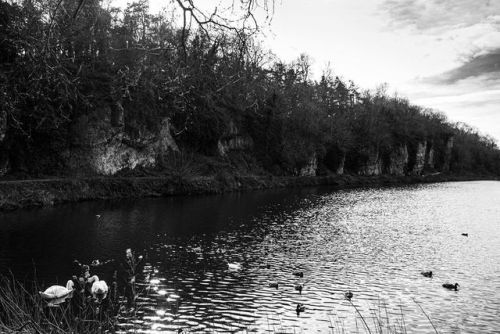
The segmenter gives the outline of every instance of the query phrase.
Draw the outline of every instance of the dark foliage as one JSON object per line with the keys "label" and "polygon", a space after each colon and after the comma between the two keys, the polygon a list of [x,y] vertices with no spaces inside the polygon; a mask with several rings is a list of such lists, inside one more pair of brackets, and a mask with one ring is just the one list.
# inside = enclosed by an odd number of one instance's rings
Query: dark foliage
{"label": "dark foliage", "polygon": [[277,60],[262,49],[246,30],[226,29],[223,24],[202,26],[197,30],[187,30],[185,24],[177,24],[167,15],[153,15],[148,12],[148,2],[143,0],[129,4],[125,10],[103,8],[98,0],[87,0],[80,8],[76,2],[32,0],[16,4],[0,1],[0,139],[0,165],[9,156],[13,170],[39,174],[61,172],[65,167],[64,157],[59,153],[71,146],[74,135],[70,130],[78,117],[94,112],[99,105],[111,106],[113,126],[124,126],[125,131],[139,137],[144,130],[155,130],[163,117],[169,117],[175,129],[174,136],[185,150],[211,156],[216,150],[217,142],[229,132],[231,122],[253,138],[254,156],[264,168],[276,174],[294,174],[316,157],[333,172],[345,158],[347,171],[356,172],[374,149],[385,162],[394,149],[403,145],[408,147],[411,169],[417,144],[426,141],[436,154],[435,169],[442,169],[446,163],[447,144],[452,136],[455,140],[448,166],[455,172],[500,173],[500,153],[494,141],[465,126],[449,123],[443,115],[418,107],[399,97],[387,97],[383,87],[374,93],[361,91],[351,82],[346,82],[326,70],[319,82],[310,78],[310,59],[303,55],[289,65]]}

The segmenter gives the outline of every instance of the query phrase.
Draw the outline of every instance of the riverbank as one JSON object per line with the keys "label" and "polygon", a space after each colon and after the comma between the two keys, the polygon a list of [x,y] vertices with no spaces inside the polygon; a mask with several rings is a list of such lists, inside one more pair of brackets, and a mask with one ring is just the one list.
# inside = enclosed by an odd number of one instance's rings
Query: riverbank
{"label": "riverbank", "polygon": [[187,179],[176,177],[105,177],[65,178],[22,180],[0,181],[0,211],[8,211],[25,208],[48,206],[71,202],[128,198],[157,197],[184,195],[215,194],[238,191],[246,191],[290,187],[324,186],[331,186],[335,189],[339,189],[425,183],[495,179],[487,176],[467,175],[434,174],[423,176],[393,176],[389,175],[373,176],[334,175],[330,176],[306,177],[241,176],[233,176],[195,177]]}

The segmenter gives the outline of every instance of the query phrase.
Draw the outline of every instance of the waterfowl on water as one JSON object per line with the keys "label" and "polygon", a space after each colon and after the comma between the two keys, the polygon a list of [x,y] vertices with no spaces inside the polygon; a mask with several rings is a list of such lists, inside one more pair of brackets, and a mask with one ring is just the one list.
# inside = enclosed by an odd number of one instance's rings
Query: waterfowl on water
{"label": "waterfowl on water", "polygon": [[445,288],[450,290],[454,290],[457,291],[458,289],[459,284],[457,283],[453,284],[449,283],[446,283],[442,285]]}
{"label": "waterfowl on water", "polygon": [[264,265],[260,265],[259,268],[264,269],[270,269],[271,267],[271,265],[270,264],[266,264]]}
{"label": "waterfowl on water", "polygon": [[462,236],[464,236],[468,237],[468,233],[462,233]]}
{"label": "waterfowl on water", "polygon": [[302,279],[303,275],[303,272],[294,272],[293,275],[299,277],[301,277]]}
{"label": "waterfowl on water", "polygon": [[228,263],[228,269],[231,270],[239,270],[241,269],[241,265],[242,264],[234,262],[236,263]]}
{"label": "waterfowl on water", "polygon": [[303,285],[302,284],[298,284],[296,285],[295,286],[295,290],[299,291],[299,294],[301,294],[303,289]]}
{"label": "waterfowl on water", "polygon": [[350,301],[352,299],[353,295],[353,294],[350,290],[344,294],[345,298]]}
{"label": "waterfowl on water", "polygon": [[277,282],[270,282],[269,285],[269,287],[278,289],[279,287],[279,283]]}
{"label": "waterfowl on water", "polygon": [[297,316],[299,316],[301,312],[304,312],[306,308],[303,304],[299,303],[298,305],[297,303],[296,310]]}
{"label": "waterfowl on water", "polygon": [[431,271],[424,271],[420,273],[425,277],[427,277],[432,278],[433,276],[433,272]]}

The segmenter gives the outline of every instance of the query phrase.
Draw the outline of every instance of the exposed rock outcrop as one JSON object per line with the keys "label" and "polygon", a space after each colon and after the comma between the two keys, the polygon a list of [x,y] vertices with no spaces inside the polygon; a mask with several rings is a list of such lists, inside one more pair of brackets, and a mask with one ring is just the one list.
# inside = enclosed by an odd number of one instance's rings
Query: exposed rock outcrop
{"label": "exposed rock outcrop", "polygon": [[6,113],[4,110],[0,109],[0,177],[3,176],[8,173],[9,169],[9,161],[7,153],[2,150],[2,143],[4,140],[6,135],[7,127],[7,118]]}
{"label": "exposed rock outcrop", "polygon": [[0,155],[0,177],[4,176],[5,175],[9,172],[9,159],[4,154],[3,156],[1,152]]}
{"label": "exposed rock outcrop", "polygon": [[444,156],[442,171],[449,171],[450,169],[450,164],[452,153],[454,142],[454,137],[452,136],[448,138],[445,149]]}
{"label": "exposed rock outcrop", "polygon": [[426,166],[426,168],[431,169],[435,169],[435,151],[432,145],[427,149]]}
{"label": "exposed rock outcrop", "polygon": [[101,115],[104,115],[104,119],[98,120],[83,116],[76,121],[73,128],[76,142],[75,148],[65,153],[68,155],[69,167],[76,171],[87,171],[103,175],[113,175],[121,170],[128,169],[132,170],[138,167],[155,167],[161,157],[165,156],[170,151],[178,151],[178,148],[170,133],[170,123],[168,118],[163,119],[157,131],[155,132],[143,129],[135,136],[126,133],[123,126],[120,126],[120,122],[110,121],[117,113],[108,107],[100,109]]}
{"label": "exposed rock outcrop", "polygon": [[412,170],[412,174],[417,175],[421,175],[424,169],[426,160],[426,155],[427,143],[428,142],[424,141],[423,142],[419,142],[417,145],[415,156],[415,162]]}
{"label": "exposed rock outcrop", "polygon": [[346,158],[346,153],[343,153],[343,154],[340,159],[339,162],[338,166],[335,172],[336,172],[337,175],[343,175],[344,171],[345,162]]}
{"label": "exposed rock outcrop", "polygon": [[0,143],[2,143],[2,142],[5,138],[7,127],[7,116],[5,111],[0,109]]}
{"label": "exposed rock outcrop", "polygon": [[389,159],[389,165],[387,169],[389,174],[396,175],[405,175],[406,173],[409,157],[407,145],[397,146],[390,154]]}
{"label": "exposed rock outcrop", "polygon": [[318,166],[318,162],[316,154],[315,156],[314,154],[308,162],[307,165],[301,168],[299,172],[299,175],[302,176],[316,176]]}
{"label": "exposed rock outcrop", "polygon": [[228,125],[228,129],[224,136],[220,138],[217,144],[217,150],[220,156],[224,156],[228,153],[232,151],[245,150],[253,148],[253,141],[251,137],[247,135],[242,134],[238,128],[232,120]]}
{"label": "exposed rock outcrop", "polygon": [[374,149],[372,149],[367,152],[365,161],[361,166],[358,171],[358,174],[361,175],[369,176],[378,175],[382,174],[382,160],[380,159],[378,150]]}

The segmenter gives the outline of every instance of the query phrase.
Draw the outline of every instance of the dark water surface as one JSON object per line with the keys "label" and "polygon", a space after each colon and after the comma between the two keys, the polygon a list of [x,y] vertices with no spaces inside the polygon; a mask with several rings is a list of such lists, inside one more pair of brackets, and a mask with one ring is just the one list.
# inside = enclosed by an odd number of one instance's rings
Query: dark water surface
{"label": "dark water surface", "polygon": [[[434,333],[427,315],[441,333],[500,333],[500,182],[481,181],[437,184],[393,188],[334,191],[327,188],[313,188],[198,197],[179,197],[107,202],[90,202],[0,214],[0,271],[5,273],[11,270],[17,278],[31,278],[35,266],[38,279],[44,284],[64,283],[71,273],[71,261],[76,258],[87,263],[94,259],[120,258],[127,247],[132,247],[147,258],[140,286],[139,315],[134,319],[121,319],[123,331],[134,327],[139,333],[169,332],[181,327],[193,332],[257,332],[318,333],[365,332],[358,310],[372,330],[380,323],[399,328],[404,326],[409,333]],[[440,285],[445,282],[460,283],[459,291],[448,291]],[[306,304],[306,311],[297,317],[295,310],[297,303]],[[420,275],[421,270],[432,270],[435,278],[429,279]],[[343,296],[349,289],[354,293],[353,306]],[[241,263],[241,270],[228,270],[228,262]],[[298,283],[305,284],[302,296],[293,288]],[[300,279],[291,274],[296,271],[304,271],[304,278]],[[279,289],[269,287],[269,282],[279,282]],[[462,236],[461,232],[469,232],[469,237]]]}

